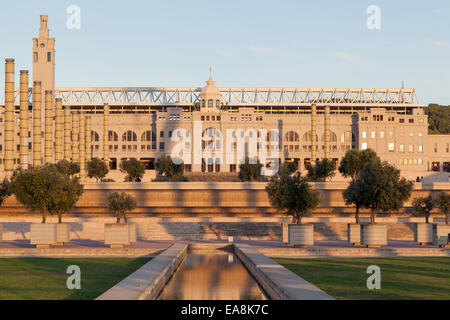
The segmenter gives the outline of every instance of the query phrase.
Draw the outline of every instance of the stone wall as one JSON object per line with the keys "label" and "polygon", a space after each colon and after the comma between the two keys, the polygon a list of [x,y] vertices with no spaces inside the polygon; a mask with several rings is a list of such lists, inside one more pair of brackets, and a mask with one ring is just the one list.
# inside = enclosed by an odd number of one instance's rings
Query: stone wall
{"label": "stone wall", "polygon": [[[243,240],[281,240],[281,222],[290,222],[290,219],[281,217],[265,218],[240,218],[236,217],[198,218],[193,217],[171,218],[138,217],[128,218],[129,222],[136,223],[138,240],[226,240],[228,236],[233,236]],[[62,221],[70,224],[72,240],[89,240],[104,241],[104,223],[115,223],[115,217],[66,217]],[[315,224],[315,240],[346,240],[347,224],[355,222],[353,218],[337,217],[333,218],[315,217],[304,218],[306,222]],[[34,216],[22,217],[18,216],[0,216],[0,222],[3,226],[3,241],[29,239],[31,223],[40,223],[40,216]],[[377,217],[377,223],[386,223],[388,227],[388,238],[392,240],[414,240],[413,223],[424,222],[424,218],[388,217]],[[441,217],[436,217],[431,220],[439,223],[445,220]],[[57,223],[56,218],[49,218],[48,223]],[[367,217],[362,220],[368,221]]]}
{"label": "stone wall", "polygon": [[[266,183],[213,182],[163,183],[152,183],[89,183],[85,184],[85,191],[76,206],[75,213],[109,213],[105,206],[108,191],[124,191],[136,197],[138,204],[135,213],[153,214],[184,215],[195,215],[199,214],[208,215],[230,216],[241,215],[257,216],[276,213],[271,207],[265,189]],[[321,198],[321,203],[317,213],[340,213],[345,212],[350,213],[354,210],[346,206],[342,194],[347,187],[348,183],[329,182],[327,183],[314,183],[315,188],[319,190]],[[415,184],[411,199],[405,203],[407,207],[411,205],[411,200],[416,197],[434,194],[442,190],[450,191],[450,183],[434,183],[430,184]],[[14,197],[9,197],[0,209],[0,214],[23,213],[29,213],[18,204]]]}

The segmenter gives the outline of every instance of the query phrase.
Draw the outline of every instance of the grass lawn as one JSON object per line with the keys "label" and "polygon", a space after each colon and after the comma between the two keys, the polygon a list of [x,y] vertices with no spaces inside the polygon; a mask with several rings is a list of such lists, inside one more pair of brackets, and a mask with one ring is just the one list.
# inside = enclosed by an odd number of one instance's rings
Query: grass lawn
{"label": "grass lawn", "polygon": [[[341,258],[319,259],[275,259],[276,261],[323,290],[337,299],[380,299],[384,300],[403,299],[450,299],[450,258],[435,258],[397,257],[395,258]],[[381,290],[369,290],[366,285],[367,279],[370,275],[366,273],[369,265],[378,265],[381,270]]]}
{"label": "grass lawn", "polygon": [[[41,258],[17,258],[11,259],[7,258],[5,259],[0,259],[0,300],[33,300],[37,299],[48,300],[61,300],[65,299],[82,300],[90,300],[94,299],[129,275],[149,261],[151,258],[84,258],[80,259],[76,258],[63,259]],[[69,290],[65,284],[70,274],[66,274],[66,269],[72,265],[76,265],[80,267],[81,271],[81,290]]]}

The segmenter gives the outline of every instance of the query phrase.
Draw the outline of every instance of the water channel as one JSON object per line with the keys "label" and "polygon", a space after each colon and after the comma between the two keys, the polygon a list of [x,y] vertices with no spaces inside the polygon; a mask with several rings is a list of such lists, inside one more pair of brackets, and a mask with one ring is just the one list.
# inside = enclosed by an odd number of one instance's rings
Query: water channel
{"label": "water channel", "polygon": [[162,291],[158,299],[161,300],[267,300],[266,296],[256,281],[241,262],[239,258],[229,249],[198,249],[192,248],[176,272]]}

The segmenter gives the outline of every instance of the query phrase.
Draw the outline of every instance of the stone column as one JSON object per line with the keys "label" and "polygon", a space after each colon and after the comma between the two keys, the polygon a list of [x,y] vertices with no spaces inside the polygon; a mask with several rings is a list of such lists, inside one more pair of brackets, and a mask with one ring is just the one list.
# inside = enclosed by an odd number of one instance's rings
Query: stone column
{"label": "stone column", "polygon": [[33,167],[40,167],[42,164],[41,146],[42,138],[42,126],[41,122],[42,114],[42,86],[40,81],[35,81],[33,85]]}
{"label": "stone column", "polygon": [[317,145],[316,134],[317,136],[316,129],[316,123],[317,109],[316,105],[313,104],[311,108],[311,143],[312,147],[311,156],[311,163],[314,164],[317,158]]}
{"label": "stone column", "polygon": [[12,172],[14,168],[14,123],[15,119],[14,111],[15,107],[14,102],[14,76],[15,68],[14,59],[6,59],[5,62],[5,132],[4,141],[5,149],[4,172]]}
{"label": "stone column", "polygon": [[80,116],[79,112],[74,112],[72,115],[72,161],[76,163],[79,163],[80,159],[79,158],[79,126]]}
{"label": "stone column", "polygon": [[86,117],[84,113],[81,113],[79,117],[79,153],[80,173],[80,177],[81,181],[85,181],[86,177],[86,138],[85,140],[86,134]]}
{"label": "stone column", "polygon": [[24,169],[28,169],[28,161],[29,147],[28,143],[29,133],[29,99],[28,95],[29,83],[29,78],[28,71],[22,69],[20,72],[20,166]]}
{"label": "stone column", "polygon": [[105,103],[104,108],[103,127],[103,159],[107,164],[109,161],[109,143],[108,139],[109,133],[109,105]]}
{"label": "stone column", "polygon": [[53,94],[51,90],[46,90],[45,93],[45,143],[44,156],[46,164],[52,163],[53,159],[53,120],[52,116],[53,106]]}
{"label": "stone column", "polygon": [[324,138],[325,136],[325,158],[329,159],[330,157],[330,106],[326,106],[325,109],[324,128],[325,134]]}
{"label": "stone column", "polygon": [[69,161],[71,161],[71,156],[72,158],[71,151],[71,135],[72,121],[72,117],[71,113],[70,106],[66,106],[64,109],[64,160]]}
{"label": "stone column", "polygon": [[92,151],[91,130],[91,118],[90,116],[86,116],[86,163],[88,163],[92,158]]}
{"label": "stone column", "polygon": [[62,99],[57,97],[55,105],[55,162],[59,162],[59,161],[63,160],[63,118],[62,103]]}

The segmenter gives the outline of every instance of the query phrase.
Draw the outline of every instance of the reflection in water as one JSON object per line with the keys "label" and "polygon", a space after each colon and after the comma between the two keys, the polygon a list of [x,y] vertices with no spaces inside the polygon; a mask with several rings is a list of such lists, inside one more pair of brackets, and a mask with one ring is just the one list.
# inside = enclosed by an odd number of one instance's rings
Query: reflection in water
{"label": "reflection in water", "polygon": [[243,265],[238,258],[231,254],[225,252],[217,251],[203,253],[195,252],[189,253],[182,264],[162,292],[159,298],[161,300],[265,300],[266,298],[256,282]]}

